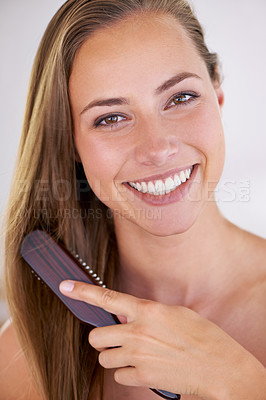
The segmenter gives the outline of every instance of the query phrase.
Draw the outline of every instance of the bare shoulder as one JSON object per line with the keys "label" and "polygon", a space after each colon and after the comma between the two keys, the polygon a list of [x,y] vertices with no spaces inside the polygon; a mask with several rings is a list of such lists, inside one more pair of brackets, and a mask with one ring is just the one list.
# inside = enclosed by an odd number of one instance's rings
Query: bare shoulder
{"label": "bare shoulder", "polygon": [[[243,272],[246,277],[245,284],[245,297],[255,300],[253,304],[263,315],[263,320],[265,324],[265,331],[266,329],[266,239],[245,231],[243,231],[243,243],[241,251],[242,255],[240,261],[243,267]],[[250,307],[252,307],[252,302],[250,302]]]}
{"label": "bare shoulder", "polygon": [[247,260],[251,273],[254,278],[254,285],[251,286],[251,294],[254,295],[250,297],[255,299],[254,306],[257,308],[258,312],[257,316],[264,331],[263,333],[265,338],[266,332],[266,240],[260,237],[248,233],[248,240],[249,246],[247,246],[248,250],[247,256]]}
{"label": "bare shoulder", "polygon": [[234,280],[235,289],[229,300],[227,310],[230,316],[229,327],[229,331],[234,337],[266,366],[266,347],[265,343],[266,327],[266,240],[260,237],[245,231],[239,230],[239,233],[242,237],[239,248],[239,256],[237,259],[237,268],[239,279]]}
{"label": "bare shoulder", "polygon": [[[243,249],[243,263],[246,267],[250,273],[250,276],[253,277],[256,287],[261,287],[266,285],[266,239],[260,237],[248,232],[244,232]],[[266,296],[266,292],[262,289],[262,293]]]}
{"label": "bare shoulder", "polygon": [[9,319],[0,330],[0,385],[1,389],[0,394],[0,400],[41,400],[41,397],[37,394],[30,376],[23,354],[23,352],[17,338],[12,322]]}
{"label": "bare shoulder", "polygon": [[[262,258],[265,262],[266,248],[266,239],[246,231],[245,230],[243,234],[244,240],[245,242],[249,251],[256,251],[256,254],[252,254],[257,258]],[[265,264],[265,268],[266,270],[266,266]]]}
{"label": "bare shoulder", "polygon": [[231,228],[230,239],[232,243],[232,247],[235,251],[230,253],[233,254],[232,261],[237,263],[237,270],[242,269],[242,277],[247,277],[250,282],[264,281],[264,279],[266,283],[266,239],[244,230],[229,222],[230,229]]}

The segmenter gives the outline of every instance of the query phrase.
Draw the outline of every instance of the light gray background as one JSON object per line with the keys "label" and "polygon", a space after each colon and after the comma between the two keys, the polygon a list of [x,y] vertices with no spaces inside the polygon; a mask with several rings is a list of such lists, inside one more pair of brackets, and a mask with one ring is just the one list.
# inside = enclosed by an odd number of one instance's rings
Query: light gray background
{"label": "light gray background", "polygon": [[[193,0],[193,5],[206,33],[207,42],[212,50],[218,52],[223,66],[225,101],[223,116],[227,148],[227,159],[221,182],[217,190],[217,198],[220,209],[228,219],[245,229],[266,238],[266,187],[264,174],[266,170],[264,163],[266,146],[266,47],[265,43],[266,35],[265,17],[266,13],[266,0]],[[58,0],[0,0],[0,52],[1,56],[0,73],[0,213],[5,208],[18,146],[29,78],[34,56],[43,33],[50,19],[63,2]]]}

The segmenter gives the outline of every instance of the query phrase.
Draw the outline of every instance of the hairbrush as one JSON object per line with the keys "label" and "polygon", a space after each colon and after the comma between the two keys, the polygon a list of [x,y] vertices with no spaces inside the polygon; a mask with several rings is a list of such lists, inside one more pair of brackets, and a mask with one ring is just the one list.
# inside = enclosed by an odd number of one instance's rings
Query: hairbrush
{"label": "hairbrush", "polygon": [[[36,230],[26,235],[21,244],[20,252],[23,258],[31,268],[32,272],[38,279],[47,285],[72,313],[77,319],[83,323],[92,325],[98,327],[120,324],[120,322],[116,315],[110,313],[99,307],[88,304],[82,301],[75,300],[67,297],[62,294],[59,289],[59,284],[64,280],[76,280],[95,285],[106,287],[100,278],[87,263],[82,260],[75,252],[72,253],[66,249],[62,243],[56,241],[44,231]],[[180,395],[161,390],[150,389],[160,396],[166,399],[180,399]]]}

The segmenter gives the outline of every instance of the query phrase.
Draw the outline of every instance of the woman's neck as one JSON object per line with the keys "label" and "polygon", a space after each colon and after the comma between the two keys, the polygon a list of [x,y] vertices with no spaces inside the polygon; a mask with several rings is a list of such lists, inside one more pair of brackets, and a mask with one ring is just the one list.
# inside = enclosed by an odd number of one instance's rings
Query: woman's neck
{"label": "woman's neck", "polygon": [[[184,233],[163,237],[154,236],[146,232],[130,221],[115,222],[116,233],[120,257],[118,288],[119,290],[141,298],[149,299],[169,304],[179,304],[195,309],[206,301],[223,296],[219,291],[228,290],[238,271],[232,269],[232,261],[236,252],[236,240],[241,241],[241,235],[236,235],[236,228],[222,217],[215,202],[207,205],[192,227]],[[232,240],[233,236],[239,238]]]}

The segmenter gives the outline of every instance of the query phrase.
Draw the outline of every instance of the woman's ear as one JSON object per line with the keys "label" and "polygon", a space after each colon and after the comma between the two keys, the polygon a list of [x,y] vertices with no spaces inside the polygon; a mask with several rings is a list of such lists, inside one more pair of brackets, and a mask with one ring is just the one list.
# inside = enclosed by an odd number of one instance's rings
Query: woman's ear
{"label": "woman's ear", "polygon": [[223,90],[220,85],[217,84],[217,87],[216,85],[214,86],[218,102],[220,110],[221,113],[222,111],[222,110],[224,103],[224,94]]}

